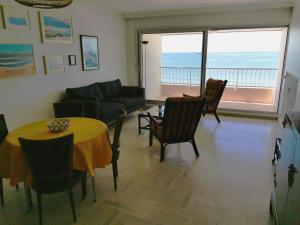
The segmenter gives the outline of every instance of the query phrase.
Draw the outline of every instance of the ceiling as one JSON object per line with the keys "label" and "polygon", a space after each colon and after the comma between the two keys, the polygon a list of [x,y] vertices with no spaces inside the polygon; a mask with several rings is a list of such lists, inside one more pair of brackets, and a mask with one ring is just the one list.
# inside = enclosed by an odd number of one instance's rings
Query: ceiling
{"label": "ceiling", "polygon": [[260,7],[263,8],[272,8],[287,7],[292,5],[293,0],[93,0],[112,10],[128,15],[132,13],[143,13],[178,10],[182,9],[186,10],[191,9],[206,9],[210,11],[214,9],[219,9],[219,10],[228,8],[232,9],[237,8],[237,10],[241,8],[249,7],[253,7],[256,9]]}

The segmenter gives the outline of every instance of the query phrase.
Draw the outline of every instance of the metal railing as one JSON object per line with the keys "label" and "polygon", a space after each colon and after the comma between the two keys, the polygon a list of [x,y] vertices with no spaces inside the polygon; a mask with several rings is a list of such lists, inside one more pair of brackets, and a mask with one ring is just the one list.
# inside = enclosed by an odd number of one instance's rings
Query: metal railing
{"label": "metal railing", "polygon": [[[276,85],[277,69],[261,68],[206,68],[206,77],[209,78],[211,77],[215,79],[228,80],[227,86],[246,87],[254,87],[275,88]],[[200,85],[201,68],[183,67],[161,67],[161,83],[166,84],[192,85]]]}

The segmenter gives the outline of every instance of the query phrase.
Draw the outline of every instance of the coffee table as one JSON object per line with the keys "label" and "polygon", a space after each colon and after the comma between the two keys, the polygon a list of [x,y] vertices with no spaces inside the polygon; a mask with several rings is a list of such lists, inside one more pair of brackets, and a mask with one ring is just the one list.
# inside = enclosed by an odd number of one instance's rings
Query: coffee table
{"label": "coffee table", "polygon": [[[138,115],[138,128],[139,134],[141,134],[141,130],[150,130],[150,119],[148,113],[148,112],[141,110],[141,111]],[[160,120],[162,119],[164,111],[164,106],[162,105],[156,105],[157,109],[158,115],[151,116],[154,118]],[[146,120],[146,125],[142,125],[142,120]]]}

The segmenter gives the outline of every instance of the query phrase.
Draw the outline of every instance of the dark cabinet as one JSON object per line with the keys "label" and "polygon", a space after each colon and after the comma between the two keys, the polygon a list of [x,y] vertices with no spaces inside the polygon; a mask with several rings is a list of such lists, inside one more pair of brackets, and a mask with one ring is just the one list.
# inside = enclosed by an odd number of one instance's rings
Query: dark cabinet
{"label": "dark cabinet", "polygon": [[300,131],[300,113],[296,112],[286,114],[283,124],[284,129],[281,141],[276,142],[275,158],[274,163],[275,167],[274,178],[274,184],[275,188],[272,194],[270,207],[271,213],[277,225],[300,225]]}

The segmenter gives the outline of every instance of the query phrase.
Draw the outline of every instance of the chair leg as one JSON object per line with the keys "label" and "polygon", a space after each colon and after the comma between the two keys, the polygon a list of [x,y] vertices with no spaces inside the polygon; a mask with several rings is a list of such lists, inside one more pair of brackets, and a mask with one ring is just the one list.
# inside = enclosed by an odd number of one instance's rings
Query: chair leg
{"label": "chair leg", "polygon": [[117,172],[118,174],[117,169],[117,162],[116,161],[112,163],[113,176],[114,184],[114,189],[116,192],[117,188],[117,176],[118,176]]}
{"label": "chair leg", "polygon": [[25,194],[26,198],[26,202],[28,207],[28,211],[30,211],[33,207],[32,199],[31,190],[30,188],[25,186],[25,183],[24,186]]}
{"label": "chair leg", "polygon": [[193,146],[194,151],[197,157],[199,157],[199,154],[194,138],[191,142]]}
{"label": "chair leg", "polygon": [[221,122],[216,112],[214,114],[216,118],[216,119],[218,122],[219,124]]}
{"label": "chair leg", "polygon": [[161,145],[161,151],[160,158],[160,162],[163,162],[164,160],[165,150],[165,146],[162,142]]}
{"label": "chair leg", "polygon": [[39,225],[42,225],[43,224],[42,213],[42,194],[38,192],[37,195],[38,210],[39,220]]}
{"label": "chair leg", "polygon": [[19,185],[17,183],[16,188],[16,190],[19,191]]}
{"label": "chair leg", "polygon": [[87,177],[87,173],[84,173],[81,179],[82,193],[82,199],[83,201],[86,197],[87,193],[86,186],[87,186],[86,183]]}
{"label": "chair leg", "polygon": [[75,222],[77,221],[75,208],[75,204],[73,194],[72,188],[70,187],[68,187],[68,192],[71,205],[73,217],[73,221]]}
{"label": "chair leg", "polygon": [[4,206],[4,196],[3,185],[3,181],[1,176],[0,178],[0,193],[1,205]]}
{"label": "chair leg", "polygon": [[118,177],[118,161],[116,159],[115,166],[116,177]]}
{"label": "chair leg", "polygon": [[141,117],[139,113],[138,115],[138,128],[139,136],[141,133]]}
{"label": "chair leg", "polygon": [[152,132],[150,127],[149,134],[149,146],[152,146],[153,142],[153,132]]}
{"label": "chair leg", "polygon": [[96,192],[95,181],[95,177],[92,177],[92,188],[93,192],[94,202],[96,202],[97,201],[96,196]]}

